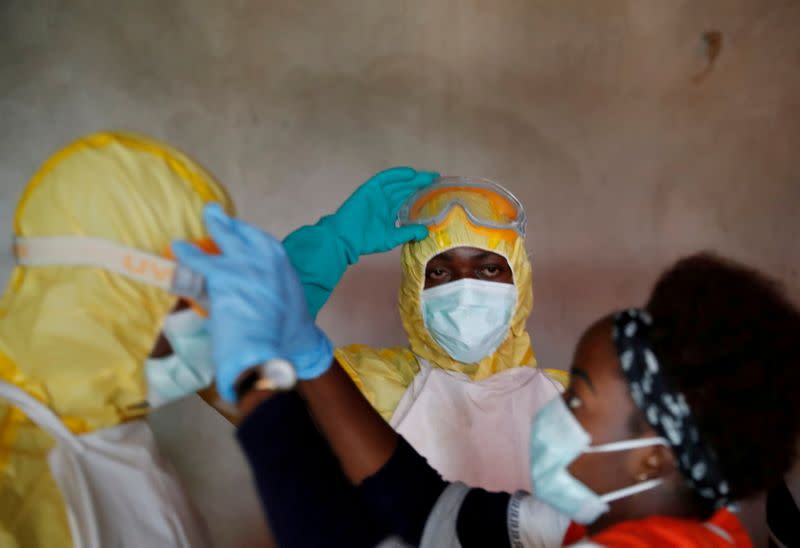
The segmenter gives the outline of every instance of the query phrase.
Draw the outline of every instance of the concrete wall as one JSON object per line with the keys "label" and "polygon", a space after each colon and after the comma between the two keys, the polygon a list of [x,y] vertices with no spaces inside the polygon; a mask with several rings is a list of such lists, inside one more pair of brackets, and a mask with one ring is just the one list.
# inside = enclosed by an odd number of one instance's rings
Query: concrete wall
{"label": "concrete wall", "polygon": [[[792,0],[661,1],[413,0],[403,2],[173,1],[103,2],[6,0],[0,4],[0,239],[8,239],[11,211],[27,178],[52,151],[79,134],[109,127],[141,131],[168,141],[195,156],[229,186],[243,216],[280,235],[335,208],[368,174],[389,165],[404,164],[493,178],[508,185],[526,205],[530,220],[528,246],[534,262],[536,304],[530,327],[541,364],[566,368],[576,336],[595,317],[625,305],[641,303],[659,271],[680,255],[709,248],[760,267],[785,281],[794,295],[800,297],[800,179],[800,74],[800,4]],[[400,344],[405,340],[395,308],[398,255],[392,253],[365,259],[347,275],[320,319],[338,343]],[[203,413],[198,433],[179,431],[199,409],[193,401],[168,411],[157,425],[167,448],[180,463],[210,516],[214,511],[208,499],[223,500],[239,491],[225,486],[246,480],[223,425]],[[214,532],[225,545],[244,541],[259,517],[243,509],[256,502],[251,498],[225,505]],[[198,473],[200,447],[218,445],[223,465],[210,464]],[[722,45],[715,57],[702,35],[719,31]]]}

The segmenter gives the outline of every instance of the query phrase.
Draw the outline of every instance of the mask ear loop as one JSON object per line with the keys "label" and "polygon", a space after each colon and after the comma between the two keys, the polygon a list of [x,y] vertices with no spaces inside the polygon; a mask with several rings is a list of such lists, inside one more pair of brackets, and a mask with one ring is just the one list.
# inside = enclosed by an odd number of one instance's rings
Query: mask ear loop
{"label": "mask ear loop", "polygon": [[[589,447],[584,450],[585,453],[594,453],[613,452],[648,447],[656,445],[661,445],[667,447],[671,447],[665,438],[657,437],[649,437],[651,438],[634,439],[608,443]],[[664,482],[661,478],[657,478],[645,481],[599,496],[601,500],[607,503],[652,489]]]}
{"label": "mask ear loop", "polygon": [[655,479],[649,480],[635,484],[625,488],[620,489],[604,495],[600,495],[600,499],[604,502],[608,503],[623,498],[637,494],[652,489],[664,482],[662,479],[657,478]]}
{"label": "mask ear loop", "polygon": [[584,452],[589,453],[615,452],[619,451],[642,448],[657,445],[662,445],[666,447],[671,447],[669,443],[665,438],[659,437],[650,437],[637,439],[625,440],[592,446],[585,449]]}

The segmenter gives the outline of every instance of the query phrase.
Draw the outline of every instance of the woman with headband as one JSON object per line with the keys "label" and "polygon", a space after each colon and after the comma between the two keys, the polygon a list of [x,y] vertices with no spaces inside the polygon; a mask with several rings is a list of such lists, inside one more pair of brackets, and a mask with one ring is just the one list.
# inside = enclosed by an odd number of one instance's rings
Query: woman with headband
{"label": "woman with headband", "polygon": [[[800,404],[788,389],[800,380],[794,352],[800,332],[800,315],[771,281],[752,270],[703,254],[683,260],[661,277],[644,309],[627,310],[599,320],[582,337],[574,356],[571,388],[536,414],[531,437],[531,475],[535,495],[488,492],[445,481],[373,411],[334,360],[330,342],[307,315],[298,282],[281,247],[270,237],[217,211],[206,218],[210,232],[224,252],[215,258],[181,245],[175,249],[182,262],[208,278],[211,303],[211,327],[221,391],[239,387],[239,406],[247,415],[238,435],[251,463],[273,530],[282,545],[372,545],[393,534],[409,546],[559,546],[553,508],[573,521],[566,543],[588,536],[594,544],[617,546],[752,546],[754,525],[736,511],[738,504],[761,496],[778,484],[793,462],[800,425]],[[301,381],[298,391],[272,396],[257,364],[284,360],[292,362]],[[259,285],[266,299],[242,299],[250,285]],[[303,399],[333,452],[329,452],[303,407]],[[503,439],[487,437],[486,443],[503,444]],[[258,275],[270,271],[271,280]]]}

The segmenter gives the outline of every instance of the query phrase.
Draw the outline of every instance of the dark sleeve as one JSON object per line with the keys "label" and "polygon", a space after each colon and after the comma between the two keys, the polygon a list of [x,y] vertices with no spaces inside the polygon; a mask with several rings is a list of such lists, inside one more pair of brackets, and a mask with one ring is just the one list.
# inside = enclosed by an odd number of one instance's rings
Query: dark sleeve
{"label": "dark sleeve", "polygon": [[397,448],[384,466],[372,476],[363,481],[358,488],[365,502],[393,534],[400,536],[404,541],[414,546],[419,546],[428,516],[447,484],[422,456],[413,449],[404,438],[400,436]]}
{"label": "dark sleeve", "polygon": [[510,547],[508,517],[509,505],[512,495],[503,492],[497,493],[487,491],[483,489],[471,489],[464,500],[458,515],[456,527],[458,538],[463,548],[476,548],[488,546],[497,547]]}
{"label": "dark sleeve", "polygon": [[[359,489],[365,502],[391,532],[413,546],[419,546],[429,516],[441,495],[449,484],[429,465],[425,459],[410,446],[401,436],[397,448],[386,465],[360,485]],[[481,489],[471,489],[459,509],[456,525],[458,538],[464,548],[482,546],[509,546],[507,515],[510,495],[506,493],[489,493]]]}
{"label": "dark sleeve", "polygon": [[314,425],[300,396],[295,391],[277,395],[264,402],[244,420],[237,432],[238,440],[249,461],[263,507],[277,544],[283,548],[304,547],[374,547],[386,536],[360,497],[356,488],[347,480],[331,450]]}

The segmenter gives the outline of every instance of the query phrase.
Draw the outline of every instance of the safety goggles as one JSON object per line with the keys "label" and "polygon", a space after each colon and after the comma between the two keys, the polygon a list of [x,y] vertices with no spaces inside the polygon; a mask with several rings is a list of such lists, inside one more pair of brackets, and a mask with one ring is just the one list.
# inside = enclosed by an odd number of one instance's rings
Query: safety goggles
{"label": "safety goggles", "polygon": [[524,208],[516,197],[500,185],[487,179],[452,176],[447,176],[418,191],[407,199],[398,212],[397,221],[398,226],[423,224],[433,231],[444,222],[455,207],[461,208],[472,225],[493,230],[514,230],[519,236],[525,237],[526,219]]}
{"label": "safety goggles", "polygon": [[[170,248],[166,249],[162,256],[149,253],[108,240],[100,238],[77,236],[53,236],[51,237],[15,237],[13,249],[17,265],[28,267],[57,266],[96,267],[157,287],[188,300],[197,311],[205,316],[208,309],[208,297],[204,277],[190,270],[176,261]],[[209,239],[194,241],[198,247],[209,253],[219,253],[218,247]]]}

